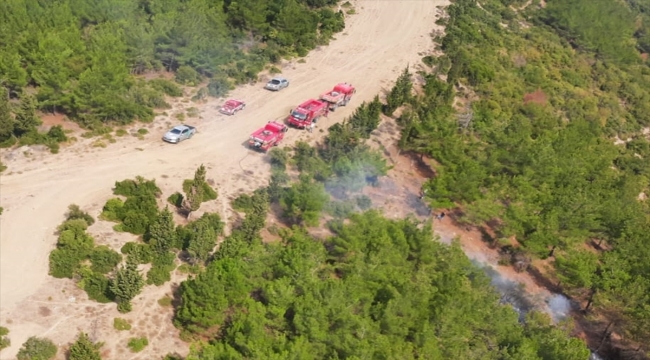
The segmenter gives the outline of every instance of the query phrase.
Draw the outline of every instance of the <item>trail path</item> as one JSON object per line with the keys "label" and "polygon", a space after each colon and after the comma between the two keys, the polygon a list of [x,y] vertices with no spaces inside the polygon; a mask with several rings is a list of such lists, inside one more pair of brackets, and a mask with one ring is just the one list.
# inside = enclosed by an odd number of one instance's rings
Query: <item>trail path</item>
{"label": "trail path", "polygon": [[[244,190],[250,190],[266,184],[270,173],[267,157],[251,151],[244,145],[250,133],[268,121],[284,117],[292,107],[329,89],[337,83],[345,81],[355,85],[358,91],[349,107],[339,109],[321,122],[313,134],[292,129],[284,140],[288,144],[300,139],[311,140],[324,134],[319,132],[350,115],[356,106],[389,88],[406,65],[415,63],[433,50],[430,34],[434,28],[439,6],[448,5],[444,0],[369,0],[352,2],[357,13],[346,20],[346,28],[330,45],[314,51],[307,56],[304,63],[292,62],[285,65],[281,74],[291,80],[289,88],[276,93],[265,91],[262,83],[240,87],[229,96],[244,99],[250,105],[233,118],[216,113],[220,101],[210,100],[207,104],[195,105],[179,102],[174,106],[199,108],[202,119],[190,119],[185,122],[197,126],[200,132],[192,139],[177,145],[164,144],[160,139],[167,128],[166,122],[177,122],[172,118],[157,119],[143,140],[118,138],[118,142],[103,149],[90,147],[87,140],[63,149],[59,155],[35,154],[27,157],[20,151],[2,151],[3,162],[10,168],[0,177],[0,205],[5,209],[0,218],[0,314],[4,326],[7,318],[15,319],[10,328],[13,347],[2,352],[1,359],[10,357],[28,336],[44,333],[50,327],[37,320],[39,314],[25,314],[25,304],[37,300],[48,301],[37,294],[47,293],[53,281],[48,275],[48,255],[56,242],[55,227],[61,223],[68,204],[76,203],[96,217],[107,199],[115,182],[138,175],[157,179],[166,196],[180,188],[181,179],[192,177],[195,169],[202,163],[208,167],[207,178],[215,180],[222,199]],[[69,334],[61,323],[55,332],[48,334],[60,341],[71,341],[77,331],[70,329]],[[56,323],[62,314],[49,316],[48,324]],[[146,351],[138,355],[146,358],[152,354]]]}

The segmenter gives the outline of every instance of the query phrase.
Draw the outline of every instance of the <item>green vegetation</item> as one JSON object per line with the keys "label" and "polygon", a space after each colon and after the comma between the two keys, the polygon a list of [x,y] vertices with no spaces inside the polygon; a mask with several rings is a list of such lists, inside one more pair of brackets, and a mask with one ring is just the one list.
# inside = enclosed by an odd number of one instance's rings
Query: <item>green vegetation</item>
{"label": "green vegetation", "polygon": [[418,225],[410,221],[388,221],[375,212],[352,216],[350,225],[332,227],[337,235],[323,243],[315,241],[299,228],[284,234],[282,242],[262,245],[259,241],[251,243],[239,253],[220,257],[195,279],[184,282],[182,286],[182,305],[178,308],[177,321],[188,333],[206,336],[218,325],[221,335],[188,356],[192,360],[228,357],[233,359],[278,357],[307,359],[372,357],[414,359],[424,352],[431,359],[470,358],[493,359],[576,359],[588,357],[588,351],[579,339],[569,339],[565,330],[552,327],[549,320],[538,314],[531,315],[525,327],[518,325],[517,315],[512,309],[500,305],[485,276],[469,262],[458,245],[448,246],[432,241],[431,228],[418,229]]}
{"label": "green vegetation", "polygon": [[[125,202],[120,198],[109,199],[103,209],[101,216],[102,220],[121,221],[114,229],[122,231],[128,231],[141,236],[143,242],[128,242],[120,250],[122,254],[127,255],[126,264],[117,268],[123,259],[122,255],[105,246],[96,246],[93,237],[86,232],[89,223],[94,223],[94,219],[74,205],[70,205],[66,220],[59,228],[59,238],[56,249],[50,253],[50,273],[53,277],[78,279],[77,286],[85,290],[90,299],[104,303],[115,301],[118,305],[118,311],[128,312],[132,309],[131,300],[138,295],[146,284],[160,286],[171,279],[171,272],[176,269],[176,259],[180,251],[185,252],[183,258],[191,263],[193,272],[198,271],[203,263],[209,260],[218,238],[223,233],[224,225],[218,214],[206,213],[194,221],[184,226],[176,226],[173,219],[173,214],[167,207],[162,210],[158,210],[157,199],[160,195],[160,191],[153,180],[136,177],[136,179],[116,182],[113,194],[126,197]],[[190,181],[190,187],[199,184],[198,188],[211,199],[216,198],[216,192],[208,186],[205,180],[205,168],[200,167],[194,180]],[[137,264],[152,264],[145,277],[137,271]]]}
{"label": "green vegetation", "polygon": [[113,326],[115,330],[122,331],[127,331],[131,329],[132,327],[128,320],[120,318],[114,318]]}
{"label": "green vegetation", "polygon": [[9,330],[5,327],[0,326],[0,350],[1,350],[10,346],[11,342],[8,336],[7,335],[9,334]]}
{"label": "green vegetation", "polygon": [[[111,272],[122,260],[122,255],[105,246],[96,246],[93,237],[86,232],[89,225],[96,221],[86,212],[81,211],[77,205],[71,204],[67,213],[66,219],[58,228],[57,248],[50,253],[49,260],[50,275],[57,278],[74,278],[78,279],[77,285],[87,293],[90,299],[104,303],[111,302],[114,296],[109,289],[109,279],[104,275]],[[89,267],[87,261],[91,262]]]}
{"label": "green vegetation", "polygon": [[106,274],[113,270],[122,260],[122,256],[118,253],[111,249],[106,246],[96,246],[90,253],[89,258],[91,262],[91,270],[96,273],[102,274]]}
{"label": "green vegetation", "polygon": [[143,350],[148,344],[148,339],[145,337],[141,337],[139,338],[131,338],[128,343],[128,347],[130,348],[132,352],[139,352]]}
{"label": "green vegetation", "polygon": [[95,221],[95,219],[86,212],[82,211],[79,207],[79,206],[75,204],[71,204],[68,208],[68,211],[66,215],[66,219],[68,220],[81,219],[85,221],[88,226],[93,225]]}
{"label": "green vegetation", "polygon": [[168,296],[166,296],[158,300],[158,304],[161,306],[166,307],[172,306],[173,300]]}
{"label": "green vegetation", "polygon": [[309,226],[317,226],[320,213],[323,209],[329,198],[328,194],[325,191],[323,184],[313,182],[310,176],[302,175],[299,182],[286,189],[280,200],[280,203],[284,212],[284,216],[288,218],[294,223],[299,224],[303,223]]}
{"label": "green vegetation", "polygon": [[94,240],[86,231],[88,226],[84,219],[75,219],[71,220],[67,220],[58,227],[59,235],[57,243],[57,248],[50,253],[50,275],[59,278],[72,278],[74,274],[81,266],[81,262],[88,257],[94,246]]}
{"label": "green vegetation", "polygon": [[547,3],[547,7],[540,14],[540,19],[554,28],[564,38],[580,49],[594,53],[599,60],[618,63],[627,63],[638,61],[639,55],[635,47],[636,42],[634,35],[638,27],[635,23],[635,14],[622,2],[597,0],[593,1],[583,0],[568,2],[552,0]]}
{"label": "green vegetation", "polygon": [[110,292],[115,295],[115,299],[118,305],[118,311],[125,313],[131,311],[132,306],[130,301],[137,296],[145,285],[144,279],[137,269],[137,264],[136,264],[128,258],[126,264],[117,270],[113,279],[110,284]]}
{"label": "green vegetation", "polygon": [[91,341],[86,333],[81,332],[78,336],[77,340],[71,345],[69,349],[68,360],[102,360],[101,355],[99,350],[103,345],[103,343],[95,343]]}
{"label": "green vegetation", "polygon": [[[218,195],[216,191],[206,182],[206,170],[203,164],[196,171],[193,179],[188,179],[183,182],[183,191],[185,192],[186,196],[180,200],[185,211],[187,211],[188,215],[200,208],[201,203],[212,200],[216,200]],[[176,198],[176,202],[180,199]]]}
{"label": "green vegetation", "polygon": [[[405,150],[427,155],[436,160],[436,176],[425,185],[428,200],[434,208],[461,208],[465,214],[458,220],[470,224],[491,227],[495,234],[493,244],[509,245],[508,239],[515,236],[524,254],[555,260],[557,278],[566,292],[582,302],[586,311],[595,311],[627,340],[648,345],[650,338],[650,313],[646,294],[650,293],[650,256],[646,242],[650,210],[642,193],[648,194],[650,167],[650,144],[641,130],[650,125],[650,66],[642,62],[636,49],[641,48],[644,36],[633,31],[647,29],[647,13],[639,15],[620,1],[549,1],[544,9],[533,4],[519,14],[505,5],[524,5],[523,1],[481,0],[457,0],[450,7],[445,36],[438,39],[446,56],[434,60],[434,74],[423,74],[426,83],[421,94],[411,99],[399,119],[403,129],[400,146]],[[632,140],[621,145],[614,145],[616,136]],[[630,20],[638,16],[644,20],[641,26]],[[650,350],[642,345],[638,352]],[[629,1],[640,5],[648,2]]]}
{"label": "green vegetation", "polygon": [[160,194],[160,190],[156,185],[154,180],[147,180],[139,176],[134,180],[125,180],[120,182],[116,182],[113,192],[116,195],[121,195],[126,197],[126,202],[118,198],[109,199],[104,207],[101,217],[106,220],[120,222],[119,226],[119,230],[129,232],[138,235],[145,234],[149,226],[158,216],[158,208],[156,199]]}
{"label": "green vegetation", "polygon": [[[111,123],[126,124],[134,120],[149,121],[154,117],[153,108],[169,108],[164,96],[182,96],[182,89],[165,79],[142,80],[138,75],[149,72],[174,71],[176,83],[193,86],[208,80],[205,92],[214,96],[222,95],[234,84],[249,82],[270,63],[277,63],[282,57],[303,56],[318,45],[327,44],[333,35],[344,28],[344,14],[331,9],[337,0],[246,0],[242,2],[194,0],[171,0],[162,2],[113,0],[64,0],[56,2],[37,2],[22,0],[9,0],[0,4],[0,39],[2,92],[19,101],[16,110],[7,109],[7,96],[0,96],[0,143],[7,145],[20,141],[30,143],[45,143],[53,148],[58,139],[51,134],[38,134],[35,127],[40,123],[36,117],[21,118],[24,108],[63,113],[87,128],[95,129]],[[17,117],[13,122],[9,112]]]}
{"label": "green vegetation", "polygon": [[51,340],[32,336],[23,344],[19,351],[17,355],[17,360],[49,360],[55,357],[58,351],[57,347]]}
{"label": "green vegetation", "polygon": [[[57,153],[59,148],[59,144],[68,140],[65,133],[60,125],[51,127],[46,133],[39,132],[37,128],[42,124],[41,120],[37,117],[36,108],[36,101],[31,95],[25,95],[19,105],[9,102],[8,93],[6,87],[0,87],[0,115],[0,147],[10,147],[16,144],[23,145],[44,144],[49,148],[52,153]],[[2,65],[0,65],[0,74],[2,74]]]}
{"label": "green vegetation", "polygon": [[171,195],[167,198],[168,203],[176,207],[177,208],[181,208],[183,203],[184,197],[180,192],[176,192]]}

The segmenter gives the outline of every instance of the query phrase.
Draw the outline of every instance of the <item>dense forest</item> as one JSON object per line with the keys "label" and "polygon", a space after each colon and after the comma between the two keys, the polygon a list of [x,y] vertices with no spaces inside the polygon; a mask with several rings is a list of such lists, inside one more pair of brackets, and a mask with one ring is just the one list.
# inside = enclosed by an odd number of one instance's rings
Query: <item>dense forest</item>
{"label": "dense forest", "polygon": [[552,262],[555,272],[550,275],[570,295],[581,301],[586,314],[608,325],[635,348],[619,356],[633,358],[650,350],[650,297],[649,209],[647,199],[650,170],[650,146],[646,130],[650,125],[650,68],[647,58],[648,44],[648,1],[570,1],[548,0],[543,8],[535,1],[523,10],[524,1],[457,0],[448,9],[449,17],[441,21],[446,27],[446,33],[438,39],[445,56],[424,60],[436,70],[427,79],[421,95],[407,100],[410,105],[398,121],[404,126],[400,144],[403,149],[430,156],[436,160],[436,176],[426,183],[427,198],[434,208],[462,208],[460,222],[488,227],[494,233],[492,245]]}
{"label": "dense forest", "polygon": [[[282,241],[264,245],[257,240],[240,247],[241,251],[220,257],[195,279],[184,283],[182,289],[183,302],[176,319],[182,327],[195,334],[213,338],[188,355],[188,360],[265,358],[270,359],[452,359],[588,359],[589,352],[580,340],[569,338],[565,330],[551,325],[548,317],[532,312],[524,327],[518,324],[518,316],[513,309],[499,304],[498,296],[490,286],[486,276],[469,262],[458,245],[448,246],[431,240],[433,235],[429,227],[422,228],[408,220],[390,221],[373,211],[352,216],[348,225],[332,224],[335,237],[319,242],[297,227],[284,233]],[[221,253],[231,239],[227,239]]]}
{"label": "dense forest", "polygon": [[174,72],[175,82],[184,85],[197,85],[208,79],[208,85],[198,91],[196,96],[221,95],[234,84],[257,80],[257,75],[267,64],[276,63],[283,57],[302,56],[318,45],[327,44],[333,34],[344,29],[343,13],[333,10],[336,0],[190,0],[137,0],[60,0],[50,1],[28,0],[7,0],[0,3],[0,82],[3,94],[0,98],[0,144],[8,147],[23,137],[23,143],[56,143],[59,139],[38,134],[35,128],[41,121],[31,115],[35,109],[63,113],[87,128],[96,128],[108,123],[126,124],[134,120],[149,121],[154,117],[153,108],[167,108],[164,95],[178,96],[183,93],[175,83],[161,79],[146,81],[136,75],[162,70]]}

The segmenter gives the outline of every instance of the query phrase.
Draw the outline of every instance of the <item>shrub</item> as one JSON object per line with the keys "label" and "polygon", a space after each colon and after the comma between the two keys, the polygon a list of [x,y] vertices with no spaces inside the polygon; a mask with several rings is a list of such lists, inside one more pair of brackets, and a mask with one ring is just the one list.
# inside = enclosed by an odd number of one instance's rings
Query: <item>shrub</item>
{"label": "shrub", "polygon": [[132,311],[132,304],[129,302],[120,302],[119,304],[118,302],[117,308],[118,312],[123,313],[127,313]]}
{"label": "shrub", "polygon": [[102,218],[109,221],[120,221],[122,217],[121,211],[124,205],[123,201],[119,198],[113,198],[108,200],[104,207],[100,216]]}
{"label": "shrub", "polygon": [[213,78],[207,86],[209,95],[215,97],[222,97],[226,95],[230,89],[231,84],[227,79],[223,78]]}
{"label": "shrub", "polygon": [[51,359],[56,355],[58,350],[56,345],[50,340],[45,338],[40,338],[32,336],[23,344],[19,351],[17,355],[17,360],[47,360]]}
{"label": "shrub", "polygon": [[143,235],[147,230],[149,225],[158,215],[158,207],[156,199],[160,194],[160,191],[153,180],[146,180],[138,176],[135,180],[126,180],[121,182],[117,182],[113,192],[117,195],[127,196],[127,200],[123,203],[118,199],[110,199],[104,207],[102,217],[108,220],[123,222],[118,230],[127,231],[137,235]]}
{"label": "shrub", "polygon": [[138,338],[131,338],[128,343],[128,347],[130,348],[132,352],[139,352],[143,350],[149,343],[148,344],[148,339],[145,337],[142,337]]}
{"label": "shrub", "polygon": [[191,118],[195,118],[199,116],[199,111],[197,108],[193,107],[192,107],[188,109],[187,108],[186,115]]}
{"label": "shrub", "polygon": [[[212,200],[216,200],[218,196],[217,192],[206,182],[202,182],[201,187],[202,191],[201,192],[203,195],[199,201],[204,202]],[[188,194],[194,184],[194,180],[190,179],[186,179],[183,183],[183,190]]]}
{"label": "shrub", "polygon": [[[115,187],[113,191],[114,195],[120,195],[128,197],[136,196],[151,195],[156,196],[160,194],[160,190],[155,183],[155,180],[147,180],[139,176],[135,180],[129,179],[118,182],[115,183]],[[147,129],[141,129],[137,132],[147,133]]]}
{"label": "shrub", "polygon": [[96,140],[90,145],[93,147],[107,148],[106,147],[106,143],[100,140]]}
{"label": "shrub", "polygon": [[105,274],[113,270],[122,260],[122,256],[118,253],[106,246],[100,246],[93,249],[90,254],[90,260],[92,264],[91,269],[95,272],[102,274]]}
{"label": "shrub", "polygon": [[94,224],[95,220],[95,219],[86,212],[82,211],[79,207],[79,206],[75,204],[71,204],[68,208],[68,212],[66,215],[66,219],[69,220],[78,219],[82,219],[89,225],[90,225]]}
{"label": "shrub", "polygon": [[12,136],[0,142],[0,148],[9,148],[15,145],[18,141],[16,137],[12,135]]}
{"label": "shrub", "polygon": [[93,271],[87,268],[81,268],[79,272],[81,277],[81,280],[78,284],[87,294],[89,298],[100,303],[108,303],[112,301],[113,295],[109,289],[110,280],[102,274],[93,272]]}
{"label": "shrub", "polygon": [[138,264],[143,264],[150,263],[153,258],[153,253],[150,246],[148,244],[131,242],[127,242],[121,249],[122,253],[127,255],[133,261]]}
{"label": "shrub", "polygon": [[50,139],[55,142],[64,142],[68,140],[68,139],[61,125],[58,125],[51,127],[47,133],[47,138]]}
{"label": "shrub", "polygon": [[123,230],[137,235],[141,235],[145,234],[147,230],[150,223],[150,219],[144,214],[134,210],[126,213],[123,219],[122,228]]}
{"label": "shrub", "polygon": [[115,133],[116,136],[120,137],[124,136],[128,134],[126,130],[119,128],[121,129],[117,129]]}
{"label": "shrub", "polygon": [[175,97],[179,97],[183,95],[183,91],[179,86],[168,80],[164,79],[154,79],[149,81],[149,85],[153,88],[160,91],[169,96]]}
{"label": "shrub", "polygon": [[59,278],[71,278],[79,267],[82,260],[86,258],[94,246],[94,239],[86,233],[87,223],[82,219],[74,219],[66,221],[58,227],[59,235],[57,243],[57,248],[51,252],[49,257],[50,267],[50,275]]}
{"label": "shrub", "polygon": [[207,87],[201,87],[197,92],[192,98],[193,101],[199,101],[203,100],[209,95],[209,91]]}
{"label": "shrub", "polygon": [[168,354],[161,360],[183,360],[183,357],[177,354]]}
{"label": "shrub", "polygon": [[200,266],[196,265],[182,264],[177,269],[180,273],[185,274],[197,274],[201,271]]}
{"label": "shrub", "polygon": [[9,334],[9,330],[5,327],[0,326],[0,350],[1,350],[10,346],[11,342],[9,338],[6,336]]}
{"label": "shrub", "polygon": [[350,216],[354,212],[355,208],[355,204],[348,201],[330,201],[326,206],[326,210],[328,213],[336,218],[346,218]]}
{"label": "shrub", "polygon": [[284,211],[284,216],[296,224],[304,224],[308,226],[314,226],[318,224],[319,216],[321,211],[330,199],[322,184],[313,182],[311,177],[302,174],[298,183],[294,184],[283,193],[279,203]]}
{"label": "shrub", "polygon": [[200,76],[197,71],[190,67],[185,65],[179,67],[176,72],[175,81],[181,84],[186,85],[196,86],[200,81]]}
{"label": "shrub", "polygon": [[269,155],[271,163],[272,168],[280,170],[285,170],[286,166],[289,161],[290,157],[289,153],[286,150],[275,147],[269,151]]}
{"label": "shrub", "polygon": [[146,135],[148,132],[148,130],[144,128],[139,128],[141,129],[138,129],[137,133],[140,135]]}
{"label": "shrub", "polygon": [[174,193],[168,197],[167,201],[174,206],[180,208],[182,205],[184,197],[180,192],[176,192]]}
{"label": "shrub", "polygon": [[174,261],[175,259],[175,253],[168,252],[157,256],[153,258],[152,265],[151,269],[147,272],[147,284],[152,284],[158,286],[160,286],[171,279],[170,272],[174,270],[176,266]]}
{"label": "shrub", "polygon": [[362,210],[366,210],[370,208],[372,206],[372,202],[370,198],[369,197],[365,195],[361,195],[361,196],[356,197],[356,203],[358,207]]}
{"label": "shrub", "polygon": [[48,143],[47,146],[52,154],[58,154],[60,149],[60,145],[57,143]]}
{"label": "shrub", "polygon": [[85,256],[85,254],[80,254],[74,250],[62,249],[54,249],[49,256],[49,274],[56,278],[72,278],[74,274],[79,267],[81,262]]}
{"label": "shrub", "polygon": [[242,194],[232,201],[232,208],[238,211],[245,212],[253,208],[253,199],[250,195],[246,194]]}
{"label": "shrub", "polygon": [[168,296],[166,296],[158,300],[159,305],[164,307],[168,307],[172,306],[173,299]]}
{"label": "shrub", "polygon": [[121,331],[127,331],[131,329],[132,327],[128,320],[120,318],[114,318],[113,326],[116,330]]}

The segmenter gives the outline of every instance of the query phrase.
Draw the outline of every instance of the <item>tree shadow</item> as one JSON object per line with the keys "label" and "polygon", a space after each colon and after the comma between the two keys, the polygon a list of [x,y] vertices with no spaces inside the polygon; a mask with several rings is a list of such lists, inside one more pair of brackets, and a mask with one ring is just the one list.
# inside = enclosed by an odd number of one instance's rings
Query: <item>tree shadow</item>
{"label": "tree shadow", "polygon": [[426,160],[430,160],[426,155],[421,153],[417,153],[413,151],[406,151],[401,153],[406,157],[410,159],[415,166],[415,169],[419,176],[428,179],[432,178],[436,176],[436,172],[432,167]]}

